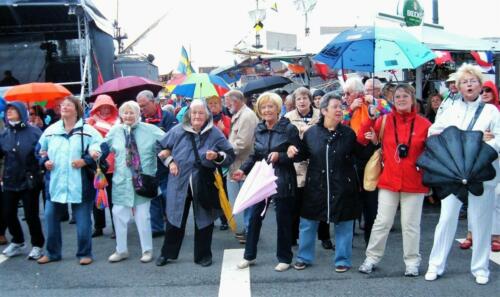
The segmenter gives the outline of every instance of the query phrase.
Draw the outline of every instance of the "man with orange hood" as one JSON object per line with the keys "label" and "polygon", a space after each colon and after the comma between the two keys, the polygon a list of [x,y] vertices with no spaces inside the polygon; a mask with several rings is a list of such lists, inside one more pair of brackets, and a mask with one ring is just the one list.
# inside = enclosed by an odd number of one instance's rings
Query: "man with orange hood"
{"label": "man with orange hood", "polygon": [[[91,116],[87,119],[87,123],[97,130],[104,138],[113,126],[120,123],[120,119],[118,114],[118,110],[112,98],[107,95],[99,95],[96,100],[89,115]],[[93,211],[94,219],[94,230],[92,236],[93,237],[103,236],[103,230],[106,226],[105,214],[104,210],[99,209],[94,205]],[[106,178],[109,183],[108,187],[106,189],[108,197],[108,201],[110,206],[110,213],[112,218],[112,197],[111,184],[114,168],[114,154],[110,153],[106,160],[109,166],[108,170],[105,172]],[[111,237],[114,238],[114,230]]]}

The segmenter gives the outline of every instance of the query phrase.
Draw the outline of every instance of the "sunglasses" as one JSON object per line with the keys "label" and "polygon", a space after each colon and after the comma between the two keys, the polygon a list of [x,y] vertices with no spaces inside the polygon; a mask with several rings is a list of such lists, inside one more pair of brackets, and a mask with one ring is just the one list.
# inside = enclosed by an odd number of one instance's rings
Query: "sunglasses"
{"label": "sunglasses", "polygon": [[486,93],[492,93],[492,89],[490,88],[484,88],[481,90],[481,94]]}

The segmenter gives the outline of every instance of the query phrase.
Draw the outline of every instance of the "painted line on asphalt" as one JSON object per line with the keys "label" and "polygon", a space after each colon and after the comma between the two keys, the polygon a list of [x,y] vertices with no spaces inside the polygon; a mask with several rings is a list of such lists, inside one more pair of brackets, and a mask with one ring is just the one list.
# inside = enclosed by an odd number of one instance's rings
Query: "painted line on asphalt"
{"label": "painted line on asphalt", "polygon": [[246,269],[238,269],[237,264],[243,259],[244,249],[226,249],[224,252],[221,273],[219,291],[218,297],[232,297],[236,296],[241,297],[251,297],[250,276],[250,268]]}
{"label": "painted line on asphalt", "polygon": [[2,254],[0,254],[0,264],[1,264],[9,259],[10,258]]}
{"label": "painted line on asphalt", "polygon": [[[500,265],[500,252],[490,252],[490,260],[494,262],[499,265]],[[459,239],[455,239],[460,243],[462,243],[465,239],[466,238],[463,238]]]}

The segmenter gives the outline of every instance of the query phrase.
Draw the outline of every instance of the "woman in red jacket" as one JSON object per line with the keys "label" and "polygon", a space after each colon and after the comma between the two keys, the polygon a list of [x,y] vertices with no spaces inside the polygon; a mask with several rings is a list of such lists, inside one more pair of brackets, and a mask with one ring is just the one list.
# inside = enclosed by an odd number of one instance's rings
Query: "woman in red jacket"
{"label": "woman in red jacket", "polygon": [[[395,88],[393,112],[385,116],[385,125],[381,141],[383,165],[383,169],[379,179],[378,213],[372,231],[366,252],[366,258],[363,264],[358,268],[361,273],[370,273],[383,257],[387,239],[399,205],[401,209],[401,218],[404,258],[406,268],[404,276],[418,276],[421,259],[419,251],[421,215],[424,195],[430,190],[422,184],[422,173],[416,166],[416,161],[424,149],[427,133],[431,123],[425,118],[417,114],[415,107],[416,103],[415,89],[407,84],[400,84]],[[357,137],[359,143],[366,144],[371,141],[377,145],[379,133],[384,121],[384,116],[364,122]]]}

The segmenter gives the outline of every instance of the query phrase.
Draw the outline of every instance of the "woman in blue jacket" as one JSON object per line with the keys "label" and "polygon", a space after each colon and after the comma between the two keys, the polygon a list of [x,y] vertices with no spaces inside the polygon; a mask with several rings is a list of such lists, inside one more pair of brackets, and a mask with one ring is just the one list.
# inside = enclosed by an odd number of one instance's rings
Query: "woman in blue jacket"
{"label": "woman in blue jacket", "polygon": [[73,97],[67,97],[61,104],[61,119],[46,129],[39,140],[41,148],[40,155],[44,158],[41,162],[50,173],[50,182],[49,187],[50,199],[46,200],[45,213],[47,232],[47,254],[38,260],[39,265],[55,261],[59,261],[61,257],[62,241],[61,237],[60,220],[68,203],[71,203],[72,212],[76,222],[78,249],[76,256],[80,259],[79,264],[84,265],[92,264],[92,244],[91,240],[92,230],[91,216],[95,192],[92,183],[93,175],[88,173],[88,167],[96,166],[91,156],[91,152],[100,152],[100,145],[102,138],[98,131],[89,125],[84,125],[82,120],[83,109],[79,100]]}
{"label": "woman in blue jacket", "polygon": [[29,228],[31,239],[32,249],[28,257],[30,259],[39,259],[42,255],[42,249],[44,242],[44,238],[39,217],[39,195],[41,187],[42,178],[35,154],[35,148],[42,132],[39,128],[32,126],[28,123],[28,113],[23,103],[17,102],[7,104],[6,115],[6,130],[0,136],[0,158],[4,157],[3,192],[3,213],[4,219],[10,231],[13,236],[11,244],[2,252],[5,256],[12,257],[24,253],[26,246],[24,242],[24,235],[17,214],[17,208],[19,200],[23,201],[24,212]]}

